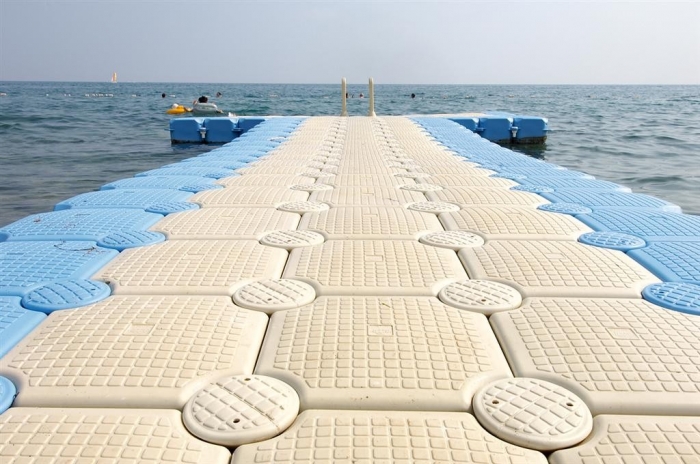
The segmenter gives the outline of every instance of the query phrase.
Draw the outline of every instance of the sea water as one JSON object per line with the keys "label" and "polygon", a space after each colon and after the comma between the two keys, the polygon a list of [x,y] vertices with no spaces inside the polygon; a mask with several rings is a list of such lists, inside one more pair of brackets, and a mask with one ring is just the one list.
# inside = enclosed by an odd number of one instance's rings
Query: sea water
{"label": "sea water", "polygon": [[[188,105],[199,95],[209,95],[220,108],[241,115],[338,115],[340,111],[340,85],[289,85],[229,84],[0,82],[0,145],[0,227],[33,213],[51,211],[57,202],[123,178],[211,150],[211,145],[171,146],[166,111],[173,103]],[[546,145],[513,149],[632,188],[634,192],[650,194],[680,205],[686,213],[700,214],[700,86],[562,86],[380,85],[375,87],[377,115],[426,114],[501,111],[549,118],[550,132]],[[349,85],[349,115],[365,115],[368,108],[366,85]]]}

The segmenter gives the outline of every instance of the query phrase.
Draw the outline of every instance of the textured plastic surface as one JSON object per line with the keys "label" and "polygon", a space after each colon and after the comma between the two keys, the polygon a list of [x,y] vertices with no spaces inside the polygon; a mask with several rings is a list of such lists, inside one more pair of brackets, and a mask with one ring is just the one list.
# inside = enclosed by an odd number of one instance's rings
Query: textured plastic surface
{"label": "textured plastic surface", "polygon": [[302,214],[305,213],[315,213],[325,211],[331,207],[329,205],[324,203],[311,201],[297,201],[295,202],[290,202],[282,204],[277,207],[278,210],[283,211]]}
{"label": "textured plastic surface", "polygon": [[623,251],[628,251],[644,247],[648,244],[644,240],[638,237],[631,235],[614,232],[592,232],[584,234],[579,237],[579,241],[582,243],[599,247]]}
{"label": "textured plastic surface", "polygon": [[100,190],[121,189],[172,189],[195,193],[200,191],[223,188],[215,183],[217,180],[198,176],[186,175],[181,176],[157,176],[137,177],[119,180],[102,186]]}
{"label": "textured plastic surface", "polygon": [[216,181],[217,184],[227,187],[238,186],[262,186],[285,187],[290,187],[294,185],[313,185],[314,179],[309,177],[305,177],[293,175],[286,174],[268,175],[259,175],[253,174],[226,178]]}
{"label": "textured plastic surface", "polygon": [[304,411],[282,436],[261,443],[241,446],[235,450],[231,464],[272,462],[294,464],[314,462],[343,463],[351,462],[364,463],[395,462],[475,463],[494,464],[506,463],[529,464],[547,464],[547,460],[541,453],[507,444],[485,432],[471,415],[464,413],[446,412],[372,412],[331,410],[327,411]]}
{"label": "textured plastic surface", "polygon": [[460,210],[460,206],[455,204],[442,202],[432,201],[426,201],[424,202],[411,203],[406,206],[410,210],[420,212],[437,214],[442,213],[452,212]]}
{"label": "textured plastic surface", "polygon": [[150,170],[136,174],[135,177],[150,176],[180,176],[184,175],[191,176],[199,176],[207,178],[219,179],[235,175],[237,175],[234,170],[215,167],[209,167],[193,166],[186,163],[179,163],[179,165],[173,165],[166,167]]}
{"label": "textured plastic surface", "polygon": [[556,191],[561,190],[575,189],[579,190],[611,190],[618,191],[628,192],[632,191],[628,188],[612,182],[582,178],[572,178],[570,177],[564,178],[557,176],[545,176],[543,173],[543,177],[527,177],[518,182],[526,186],[535,186],[548,187]]}
{"label": "textured plastic surface", "polygon": [[95,242],[81,241],[51,241],[37,242],[8,242],[0,243],[0,296],[24,296],[36,288],[55,282],[61,282],[87,279],[116,256],[118,251],[98,247]]}
{"label": "textured plastic surface", "polygon": [[552,382],[573,392],[585,401],[593,415],[606,414],[700,415],[700,366],[692,361],[700,355],[700,346],[697,342],[697,335],[700,331],[700,318],[665,309],[640,299],[582,298],[534,298],[525,301],[519,310],[492,314],[490,320],[515,376],[536,378]]}
{"label": "textured plastic surface", "polygon": [[257,442],[277,436],[289,427],[297,416],[299,408],[299,397],[293,389],[277,379],[260,376],[249,375],[221,378],[207,386],[190,399],[183,412],[183,421],[188,430],[195,436],[209,442],[231,447]]}
{"label": "textured plastic surface", "polygon": [[671,213],[656,211],[642,211],[626,210],[624,211],[598,211],[581,215],[579,219],[594,229],[601,231],[611,231],[635,235],[649,241],[700,241],[700,217],[692,215]]}
{"label": "textured plastic surface", "polygon": [[416,239],[420,233],[431,231],[439,231],[443,229],[440,222],[434,214],[418,212],[401,207],[339,207],[315,214],[307,214],[303,216],[298,229],[322,231],[330,239]]}
{"label": "textured plastic surface", "polygon": [[96,462],[199,464],[228,464],[232,455],[226,448],[206,443],[195,438],[185,430],[179,411],[151,409],[116,409],[12,408],[0,416],[0,436],[4,443],[0,450],[0,462],[7,464],[31,463]]}
{"label": "textured plastic surface", "polygon": [[207,208],[214,207],[257,206],[275,207],[283,203],[294,201],[304,201],[308,199],[309,195],[307,192],[295,191],[285,187],[259,186],[260,187],[248,186],[230,186],[224,189],[201,192],[193,196],[190,201]]}
{"label": "textured plastic surface", "polygon": [[[330,408],[376,410],[471,410],[471,397],[480,387],[493,380],[510,376],[509,369],[484,316],[449,307],[432,298],[384,297],[348,297],[319,298],[312,305],[273,314],[255,373],[278,378],[293,386],[300,396],[303,409],[326,409]],[[425,356],[428,345],[430,356]]]}
{"label": "textured plastic surface", "polygon": [[514,378],[496,381],[488,385],[478,392],[474,398],[474,412],[479,423],[497,437],[503,440],[526,448],[547,451],[567,448],[580,442],[588,436],[592,428],[592,415],[583,401],[571,392],[547,381],[525,378]]}
{"label": "textured plastic surface", "polygon": [[497,174],[493,177],[510,178],[514,177],[521,179],[545,177],[554,178],[569,178],[594,179],[594,177],[585,173],[561,168],[557,166],[547,165],[534,167],[520,166],[504,166],[499,169]]}
{"label": "textured plastic surface", "polygon": [[187,201],[192,197],[193,193],[169,189],[117,189],[85,193],[56,204],[55,211],[74,208],[135,208],[155,212],[161,211],[165,214],[186,209],[198,208],[198,206]]}
{"label": "textured plastic surface", "polygon": [[582,233],[590,232],[590,228],[573,218],[568,216],[557,214],[551,214],[528,207],[508,206],[471,206],[457,212],[446,214],[442,214],[438,217],[447,230],[463,230],[480,234],[488,239],[555,240],[574,240]]}
{"label": "textured plastic surface", "polygon": [[587,214],[592,212],[592,209],[586,206],[574,203],[552,203],[538,206],[537,210],[562,214],[573,215]]}
{"label": "textured plastic surface", "polygon": [[268,320],[263,314],[234,306],[229,297],[185,296],[115,296],[107,300],[85,308],[54,313],[22,341],[3,360],[0,373],[15,381],[21,394],[16,406],[49,407],[170,408],[180,410],[193,394],[209,382],[212,377],[252,373]]}
{"label": "textured plastic surface", "polygon": [[334,207],[339,206],[401,206],[406,203],[423,201],[427,200],[422,192],[416,192],[399,189],[392,187],[343,187],[339,186],[332,190],[318,192],[314,192],[311,196],[310,200],[326,203]]}
{"label": "textured plastic surface", "polygon": [[582,444],[570,449],[557,451],[550,456],[550,464],[597,464],[618,463],[631,464],[662,463],[695,464],[700,461],[698,447],[700,440],[700,417],[650,416],[625,416],[601,415],[594,419],[593,434]]}
{"label": "textured plastic surface", "polygon": [[51,212],[32,215],[0,229],[0,236],[5,236],[8,241],[59,240],[85,240],[96,241],[99,245],[109,248],[122,249],[156,243],[165,240],[161,234],[153,234],[145,231],[164,216],[135,209],[77,209]]}
{"label": "textured plastic surface", "polygon": [[268,314],[272,314],[276,311],[296,308],[311,303],[316,297],[316,293],[313,287],[306,283],[300,281],[288,279],[271,279],[251,283],[237,290],[233,296],[233,302],[242,307],[262,311]]}
{"label": "textured plastic surface", "polygon": [[426,182],[442,186],[445,188],[457,186],[472,187],[508,188],[517,185],[514,181],[506,179],[492,177],[488,177],[485,175],[474,175],[442,174],[440,175],[436,174],[427,179],[420,180],[421,183]]}
{"label": "textured plastic surface", "polygon": [[425,194],[431,201],[448,202],[458,204],[463,206],[472,205],[491,205],[500,206],[504,205],[537,206],[548,202],[538,194],[526,192],[520,192],[493,187],[465,187],[455,186],[436,192],[429,192]]}
{"label": "textured plastic surface", "polygon": [[262,237],[260,241],[261,244],[274,247],[283,248],[289,250],[296,248],[319,245],[325,241],[324,236],[316,232],[304,230],[292,230],[288,231],[275,231]]}
{"label": "textured plastic surface", "polygon": [[319,246],[295,249],[291,253],[282,277],[302,280],[311,284],[319,294],[348,295],[391,295],[399,292],[403,295],[414,295],[435,296],[441,287],[451,282],[466,279],[467,275],[453,251],[445,249],[423,245],[415,241],[391,240],[363,240],[341,241],[330,240]]}
{"label": "textured plastic surface", "polygon": [[114,290],[114,294],[170,294],[231,295],[238,287],[255,280],[279,277],[287,259],[287,252],[281,249],[264,246],[255,241],[239,240],[183,240],[169,241],[148,247],[127,250],[106,267],[96,274],[93,278],[109,283]]}
{"label": "textured plastic surface", "polygon": [[626,210],[624,211],[596,211],[590,214],[581,215],[579,219],[596,230],[618,232],[635,235],[649,241],[700,241],[700,217],[687,214],[678,214],[659,211],[642,211]]}
{"label": "textured plastic surface", "polygon": [[25,295],[22,299],[22,305],[27,308],[32,310],[50,313],[57,310],[70,309],[98,302],[108,297],[111,293],[109,286],[101,282],[82,279],[75,279],[50,282],[34,288]]}
{"label": "textured plastic surface", "polygon": [[645,299],[662,307],[689,314],[700,316],[700,286],[686,283],[662,283],[648,286],[644,289],[642,294]]}
{"label": "textured plastic surface", "polygon": [[188,211],[169,215],[152,227],[151,230],[162,232],[171,240],[194,239],[245,239],[258,240],[264,235],[276,230],[294,230],[299,223],[299,215],[270,208],[242,207],[234,207],[232,208],[205,208],[193,211]]}
{"label": "textured plastic surface", "polygon": [[646,195],[612,191],[604,191],[572,190],[562,190],[552,193],[542,193],[543,197],[553,202],[558,202],[579,204],[590,208],[595,211],[609,209],[642,209],[655,210],[676,213],[680,213],[681,209],[678,206],[657,198]]}
{"label": "textured plastic surface", "polygon": [[8,379],[0,376],[0,415],[2,415],[12,404],[16,396],[17,392],[16,388],[12,382]]}
{"label": "textured plastic surface", "polygon": [[43,313],[35,311],[29,311],[21,306],[19,297],[0,297],[0,358],[4,355],[36,327],[46,317]]}
{"label": "textured plastic surface", "polygon": [[481,280],[469,280],[450,284],[441,289],[438,295],[439,299],[446,304],[460,309],[482,313],[488,316],[496,312],[518,308],[522,302],[522,297],[519,292],[512,287],[496,282]]}
{"label": "textured plastic surface", "polygon": [[656,275],[663,281],[670,282],[686,282],[700,285],[700,242],[655,242],[646,247],[627,253]]}
{"label": "textured plastic surface", "polygon": [[461,231],[443,231],[424,235],[420,238],[420,242],[427,245],[458,250],[462,248],[482,246],[484,242],[483,238],[478,235],[469,232]]}
{"label": "textured plastic surface", "polygon": [[639,298],[644,287],[659,281],[648,271],[621,252],[588,246],[578,243],[562,241],[504,241],[488,241],[485,246],[476,248],[465,248],[459,251],[459,255],[471,278],[500,281],[513,286],[525,296],[575,296],[620,297]]}

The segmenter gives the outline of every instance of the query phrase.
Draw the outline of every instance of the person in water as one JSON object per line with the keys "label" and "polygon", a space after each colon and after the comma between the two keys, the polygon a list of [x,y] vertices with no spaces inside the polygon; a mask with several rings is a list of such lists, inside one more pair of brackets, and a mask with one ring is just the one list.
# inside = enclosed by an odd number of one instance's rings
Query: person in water
{"label": "person in water", "polygon": [[416,96],[415,93],[412,93],[411,96],[412,99],[415,99]]}
{"label": "person in water", "polygon": [[203,114],[205,112],[210,112],[223,113],[223,111],[219,109],[215,104],[209,102],[208,96],[201,96],[193,102],[193,111],[196,112],[199,108]]}
{"label": "person in water", "polygon": [[161,96],[163,99],[166,98],[166,93],[162,93]]}
{"label": "person in water", "polygon": [[218,98],[222,96],[222,93],[221,92],[217,92],[216,95],[217,99]]}

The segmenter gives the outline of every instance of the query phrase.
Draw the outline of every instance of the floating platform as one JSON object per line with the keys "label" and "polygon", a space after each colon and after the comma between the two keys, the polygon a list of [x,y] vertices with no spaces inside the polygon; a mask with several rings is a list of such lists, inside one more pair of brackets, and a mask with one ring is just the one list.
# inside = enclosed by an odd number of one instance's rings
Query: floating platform
{"label": "floating platform", "polygon": [[[535,464],[697,462],[700,451],[700,217],[682,214],[678,205],[505,149],[478,134],[479,121],[432,117],[281,117],[217,120],[237,137],[207,153],[60,202],[52,212],[33,215],[0,229],[0,463],[78,462],[279,463],[508,463]],[[191,133],[212,142],[212,124],[203,120]],[[185,118],[174,120],[176,126],[198,122]]]}
{"label": "floating platform", "polygon": [[[547,118],[532,116],[523,116],[506,113],[470,113],[454,115],[440,115],[441,118],[453,121],[488,140],[501,144],[540,144],[545,143],[549,129]],[[172,144],[191,144],[195,143],[218,144],[230,142],[267,119],[262,117],[185,117],[171,119],[169,126]],[[250,147],[264,149],[270,145],[274,146],[281,141],[272,138]]]}

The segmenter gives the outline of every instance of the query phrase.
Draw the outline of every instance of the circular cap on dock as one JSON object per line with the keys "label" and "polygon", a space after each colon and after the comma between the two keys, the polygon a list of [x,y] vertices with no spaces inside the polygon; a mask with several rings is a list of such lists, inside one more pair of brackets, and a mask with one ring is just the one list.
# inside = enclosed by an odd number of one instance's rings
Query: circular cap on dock
{"label": "circular cap on dock", "polygon": [[98,302],[108,297],[111,293],[111,289],[107,284],[97,281],[79,279],[77,280],[68,280],[51,282],[34,289],[22,298],[22,306],[27,309],[44,312],[48,314],[56,310],[69,309],[79,307]]}
{"label": "circular cap on dock", "polygon": [[573,215],[582,214],[589,214],[593,211],[591,209],[585,206],[573,203],[551,203],[538,206],[538,209],[543,211],[552,212],[563,214]]}
{"label": "circular cap on dock", "polygon": [[165,237],[163,234],[156,232],[132,230],[128,231],[121,231],[110,234],[100,239],[97,243],[99,246],[121,250],[158,243],[165,241]]}
{"label": "circular cap on dock", "polygon": [[474,412],[478,420],[484,428],[497,437],[512,444],[541,451],[549,451],[570,447],[584,440],[592,430],[592,416],[587,406],[580,398],[569,391],[552,383],[541,380],[528,378],[512,378],[499,380],[488,385],[476,394],[473,401]]}
{"label": "circular cap on dock", "polygon": [[16,396],[17,392],[16,388],[12,382],[8,379],[4,377],[0,377],[0,414],[1,414],[10,408]]}
{"label": "circular cap on dock", "polygon": [[457,231],[441,231],[428,234],[421,237],[419,241],[427,245],[458,250],[462,248],[472,247],[476,247],[484,245],[484,240],[481,236],[465,231],[455,230]]}
{"label": "circular cap on dock", "polygon": [[420,184],[406,184],[399,186],[400,189],[409,191],[424,192],[433,192],[443,190],[443,187],[438,185],[426,183],[422,183]]}
{"label": "circular cap on dock", "polygon": [[234,293],[233,298],[234,303],[241,307],[261,311],[271,315],[276,311],[296,308],[310,303],[314,301],[316,297],[316,293],[313,287],[304,282],[290,279],[270,279],[251,283],[239,289]]}
{"label": "circular cap on dock", "polygon": [[518,185],[510,188],[510,190],[515,191],[520,191],[538,194],[543,193],[553,193],[554,189],[550,187],[545,186],[529,185]]}
{"label": "circular cap on dock", "polygon": [[311,192],[328,190],[332,190],[333,186],[326,184],[314,183],[309,184],[296,184],[288,187],[293,190]]}
{"label": "circular cap on dock", "polygon": [[300,214],[304,213],[317,212],[322,212],[327,210],[330,208],[329,205],[321,202],[305,201],[299,201],[297,202],[291,202],[280,205],[277,209],[281,211],[291,212]]}
{"label": "circular cap on dock", "polygon": [[666,282],[647,286],[642,292],[643,298],[650,302],[669,309],[684,313],[700,316],[700,286],[694,284],[678,282]]}
{"label": "circular cap on dock", "polygon": [[198,392],[188,401],[183,411],[183,421],[187,429],[198,438],[216,444],[231,447],[262,441],[276,436],[285,431],[297,417],[299,409],[299,397],[292,387],[277,379],[256,375],[240,375],[218,379]]}
{"label": "circular cap on dock", "polygon": [[599,247],[625,251],[646,247],[646,242],[642,238],[632,235],[615,232],[592,232],[581,235],[578,240],[582,243]]}
{"label": "circular cap on dock", "polygon": [[440,290],[438,297],[443,303],[457,308],[484,314],[488,316],[496,312],[510,310],[520,307],[522,300],[522,295],[514,288],[501,283],[483,280],[468,280],[449,284]]}
{"label": "circular cap on dock", "polygon": [[414,172],[406,172],[398,173],[394,174],[395,177],[408,178],[427,178],[431,176],[431,174],[422,172],[418,172],[412,171]]}
{"label": "circular cap on dock", "polygon": [[322,244],[325,240],[324,236],[316,232],[305,230],[283,230],[281,231],[274,231],[264,236],[260,241],[261,244],[274,247],[283,248],[289,250],[295,248],[312,246]]}
{"label": "circular cap on dock", "polygon": [[439,202],[425,201],[427,202],[420,202],[412,203],[407,206],[409,210],[415,210],[413,211],[432,213],[436,214],[443,213],[459,211],[460,207],[457,205],[451,203]]}

